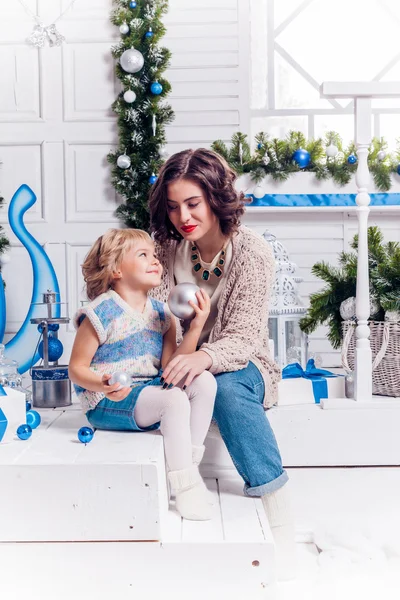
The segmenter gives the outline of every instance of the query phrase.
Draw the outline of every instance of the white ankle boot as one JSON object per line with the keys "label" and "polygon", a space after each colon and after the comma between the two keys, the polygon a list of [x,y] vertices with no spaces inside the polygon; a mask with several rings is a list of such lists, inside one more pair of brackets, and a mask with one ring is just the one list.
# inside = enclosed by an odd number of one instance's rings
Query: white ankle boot
{"label": "white ankle boot", "polygon": [[176,499],[176,508],[182,517],[189,520],[207,520],[211,519],[212,513],[212,509],[207,497],[208,491],[202,479],[197,466],[193,465],[189,468],[176,471],[170,471],[168,475],[171,487],[175,491]]}

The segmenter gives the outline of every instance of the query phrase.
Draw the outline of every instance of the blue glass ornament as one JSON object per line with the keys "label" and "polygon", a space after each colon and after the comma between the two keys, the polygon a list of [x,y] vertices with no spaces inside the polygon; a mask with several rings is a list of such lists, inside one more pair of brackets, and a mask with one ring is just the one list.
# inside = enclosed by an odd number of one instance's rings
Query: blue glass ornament
{"label": "blue glass ornament", "polygon": [[26,401],[26,411],[27,411],[31,410],[32,406],[30,402]]}
{"label": "blue glass ornament", "polygon": [[262,143],[258,143],[257,147],[259,150],[262,149],[263,145]]}
{"label": "blue glass ornament", "polygon": [[[50,362],[54,362],[58,360],[61,356],[63,352],[63,346],[60,340],[53,337],[48,337],[48,359]],[[39,355],[43,360],[43,345],[44,347],[43,341],[41,341],[38,348]]]}
{"label": "blue glass ornament", "polygon": [[137,6],[137,2],[133,0],[131,2],[130,0],[129,6],[131,9],[135,9]]}
{"label": "blue glass ornament", "polygon": [[400,176],[400,164],[398,164],[397,168],[397,172]]}
{"label": "blue glass ornament", "polygon": [[357,157],[353,154],[352,154],[348,156],[347,160],[348,164],[355,164],[357,161]]}
{"label": "blue glass ornament", "polygon": [[301,148],[296,150],[293,154],[292,158],[298,165],[301,169],[307,167],[309,164],[311,159],[310,154],[309,152]]}
{"label": "blue glass ornament", "polygon": [[163,89],[161,84],[158,82],[153,82],[151,85],[150,89],[151,91],[154,95],[158,95],[162,93]]}
{"label": "blue glass ornament", "polygon": [[82,426],[79,430],[77,435],[80,442],[85,444],[90,442],[93,438],[94,434],[94,430],[91,428],[87,426]]}
{"label": "blue glass ornament", "polygon": [[21,424],[17,429],[17,434],[18,438],[22,440],[26,440],[30,438],[32,434],[32,428],[27,424]]}
{"label": "blue glass ornament", "polygon": [[37,411],[33,410],[29,410],[26,414],[26,417],[27,423],[32,429],[36,429],[40,424],[41,423],[41,419],[40,415]]}
{"label": "blue glass ornament", "polygon": [[54,332],[59,330],[59,326],[60,327],[58,323],[49,323],[48,326],[49,331],[50,331]]}
{"label": "blue glass ornament", "polygon": [[149,179],[149,183],[152,185],[156,182],[158,178],[157,177],[156,175],[151,175]]}
{"label": "blue glass ornament", "polygon": [[152,38],[154,34],[151,30],[150,30],[146,32],[145,37],[148,38]]}

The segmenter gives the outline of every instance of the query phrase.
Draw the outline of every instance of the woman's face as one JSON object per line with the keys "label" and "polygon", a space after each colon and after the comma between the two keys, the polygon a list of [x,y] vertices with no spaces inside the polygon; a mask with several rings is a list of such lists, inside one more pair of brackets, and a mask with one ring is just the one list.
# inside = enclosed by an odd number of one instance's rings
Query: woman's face
{"label": "woman's face", "polygon": [[170,221],[176,229],[184,238],[193,242],[200,239],[213,230],[218,231],[219,227],[219,222],[217,217],[213,212],[202,190],[197,184],[192,181],[184,179],[180,179],[167,185],[167,210]]}

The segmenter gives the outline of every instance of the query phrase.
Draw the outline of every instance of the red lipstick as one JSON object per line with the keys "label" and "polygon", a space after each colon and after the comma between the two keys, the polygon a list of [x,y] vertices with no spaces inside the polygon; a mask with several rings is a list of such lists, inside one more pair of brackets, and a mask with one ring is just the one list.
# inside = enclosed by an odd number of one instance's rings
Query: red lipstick
{"label": "red lipstick", "polygon": [[198,226],[194,225],[189,225],[191,226],[182,226],[181,229],[186,233],[190,233]]}

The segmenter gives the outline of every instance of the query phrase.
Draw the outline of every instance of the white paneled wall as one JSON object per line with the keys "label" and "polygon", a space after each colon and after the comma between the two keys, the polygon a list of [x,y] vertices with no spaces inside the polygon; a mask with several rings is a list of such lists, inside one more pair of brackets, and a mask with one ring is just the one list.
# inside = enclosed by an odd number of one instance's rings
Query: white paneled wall
{"label": "white paneled wall", "polygon": [[[31,232],[45,247],[56,269],[64,301],[68,302],[70,316],[81,305],[83,283],[80,266],[92,242],[108,228],[118,224],[113,215],[119,201],[110,183],[106,155],[116,142],[116,126],[110,107],[118,92],[110,49],[120,35],[110,23],[111,0],[78,0],[58,24],[67,41],[61,48],[46,48],[41,51],[28,47],[25,42],[34,24],[18,2],[0,0],[0,187],[7,203],[21,183],[27,183],[37,195],[37,203],[29,210],[25,220]],[[217,138],[229,141],[234,131],[250,132],[250,65],[249,0],[170,0],[170,11],[166,19],[167,31],[165,42],[174,55],[167,76],[173,86],[170,100],[176,115],[175,121],[167,128],[170,153],[189,147],[209,146]],[[355,231],[356,219],[346,213],[303,213],[285,212],[251,213],[251,207],[245,221],[261,233],[268,227],[285,243],[304,278],[301,290],[304,300],[320,286],[310,275],[311,264],[321,259],[333,262]],[[14,335],[25,317],[31,294],[32,276],[28,255],[11,233],[11,263],[4,267],[8,308],[7,337]],[[39,11],[45,23],[50,23],[69,5],[69,0],[24,0],[32,11]],[[312,339],[311,349],[321,353],[326,366],[338,364],[338,355],[332,351],[321,328]],[[398,217],[375,215],[372,219],[383,226],[389,239],[399,239]],[[61,334],[68,356],[73,338],[72,326]],[[1,223],[7,224],[6,206],[0,212]]]}

